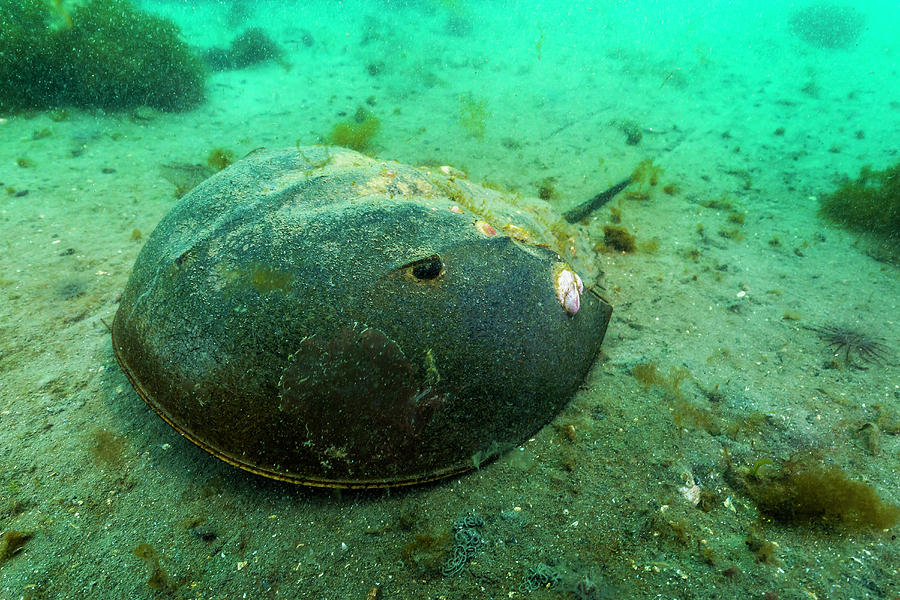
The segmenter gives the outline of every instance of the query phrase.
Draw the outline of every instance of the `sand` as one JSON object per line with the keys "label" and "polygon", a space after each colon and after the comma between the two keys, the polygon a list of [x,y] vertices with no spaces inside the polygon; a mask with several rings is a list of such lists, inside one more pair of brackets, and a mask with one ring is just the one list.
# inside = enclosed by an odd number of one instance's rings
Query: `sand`
{"label": "sand", "polygon": [[[261,5],[242,23],[262,25],[286,48],[290,69],[274,63],[210,76],[206,103],[189,112],[169,114],[146,109],[113,114],[73,109],[58,123],[45,112],[4,117],[0,130],[0,206],[0,529],[28,537],[0,566],[0,598],[564,598],[895,598],[900,592],[896,532],[834,519],[784,523],[762,513],[743,484],[754,466],[771,477],[790,456],[809,455],[873,487],[885,502],[900,505],[900,437],[892,426],[900,409],[898,267],[876,259],[865,242],[818,219],[818,198],[865,163],[881,168],[896,161],[900,108],[896,94],[897,16],[880,5],[867,5],[868,28],[856,47],[839,51],[811,47],[791,34],[786,7],[764,11],[740,5],[670,14],[660,6],[600,7],[576,3],[480,8],[463,3],[330,3]],[[561,212],[618,181],[647,158],[661,169],[658,185],[633,188],[578,228],[591,247],[617,213],[639,244],[635,253],[604,251],[588,258],[599,287],[615,309],[601,357],[567,409],[532,439],[494,462],[462,477],[418,488],[357,494],[312,490],[262,479],[224,464],[183,439],[144,405],[114,362],[108,328],[137,253],[157,222],[177,201],[160,164],[205,162],[210,149],[223,146],[240,157],[255,148],[323,143],[333,124],[352,115],[362,105],[382,120],[369,154],[409,164],[451,164],[472,178],[530,197],[551,185],[551,201]],[[177,20],[190,42],[203,47],[232,38],[223,6],[155,4],[148,8]],[[889,355],[877,364],[843,361],[812,328],[853,328],[878,338]],[[472,558],[456,575],[441,574],[455,520],[469,513],[483,518]],[[650,363],[664,376],[684,377],[678,386],[641,384],[633,368]],[[535,573],[557,573],[563,581],[544,588]],[[642,139],[629,145],[626,132],[637,129]]]}

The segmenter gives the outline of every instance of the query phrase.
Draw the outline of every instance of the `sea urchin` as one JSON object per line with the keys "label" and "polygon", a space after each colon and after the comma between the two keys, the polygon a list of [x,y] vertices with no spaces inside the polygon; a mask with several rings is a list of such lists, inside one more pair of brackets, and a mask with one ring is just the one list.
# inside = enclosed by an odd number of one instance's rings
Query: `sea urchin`
{"label": "sea urchin", "polygon": [[886,362],[890,354],[889,347],[877,338],[856,330],[844,327],[830,325],[821,327],[810,327],[827,345],[832,351],[835,358],[842,360],[845,365],[863,368],[862,364],[880,364]]}

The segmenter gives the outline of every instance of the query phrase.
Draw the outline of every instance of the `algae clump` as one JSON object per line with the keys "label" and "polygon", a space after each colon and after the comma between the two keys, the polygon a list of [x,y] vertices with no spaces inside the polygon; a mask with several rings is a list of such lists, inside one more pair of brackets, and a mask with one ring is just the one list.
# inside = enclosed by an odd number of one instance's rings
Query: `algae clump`
{"label": "algae clump", "polygon": [[614,225],[607,225],[603,227],[604,237],[604,244],[606,248],[615,251],[620,251],[624,253],[630,253],[636,251],[636,244],[634,236],[628,232],[625,228]]}
{"label": "algae clump", "polygon": [[459,121],[462,126],[471,137],[478,139],[483,139],[486,131],[486,122],[490,113],[487,104],[487,100],[477,98],[473,94],[468,93],[459,96]]}
{"label": "algae clump", "polygon": [[873,487],[862,482],[851,480],[842,469],[833,465],[826,465],[810,454],[800,454],[789,459],[778,469],[771,468],[762,473],[758,467],[744,473],[741,478],[745,490],[755,502],[761,512],[777,520],[787,523],[798,523],[818,521],[860,528],[872,527],[880,529],[892,527],[900,518],[900,507],[883,502]]}
{"label": "algae clump", "polygon": [[367,149],[380,128],[380,121],[374,114],[362,107],[358,107],[353,119],[339,122],[334,125],[327,139],[329,144],[345,147],[362,152]]}
{"label": "algae clump", "polygon": [[181,38],[179,28],[172,22],[144,12],[125,0],[91,0],[75,7],[70,14],[61,7],[36,0],[0,0],[0,78],[4,83],[0,95],[0,113],[71,106],[117,110],[146,106],[168,111],[189,109],[202,101],[204,94],[205,71],[199,59]]}
{"label": "algae clump", "polygon": [[204,52],[203,59],[212,71],[224,71],[242,69],[270,61],[278,62],[285,68],[290,67],[284,56],[284,50],[260,27],[251,27],[232,40],[228,48],[213,47]]}
{"label": "algae clump", "polygon": [[883,170],[875,170],[868,166],[862,167],[856,179],[845,178],[834,192],[823,196],[820,200],[820,215],[842,227],[858,233],[870,234],[877,242],[880,248],[895,262],[900,260],[900,161],[894,165]]}

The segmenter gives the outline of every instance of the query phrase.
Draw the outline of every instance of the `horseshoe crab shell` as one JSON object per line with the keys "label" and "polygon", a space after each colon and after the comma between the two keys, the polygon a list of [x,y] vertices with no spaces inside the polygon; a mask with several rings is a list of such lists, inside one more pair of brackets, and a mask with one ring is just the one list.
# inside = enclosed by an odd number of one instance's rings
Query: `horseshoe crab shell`
{"label": "horseshoe crab shell", "polygon": [[[224,461],[260,475],[308,485],[359,488],[414,484],[460,473],[527,439],[556,415],[579,386],[598,353],[612,308],[575,275],[559,276],[570,267],[542,240],[534,222],[489,208],[498,193],[461,180],[452,170],[428,169],[374,160],[345,149],[313,147],[257,151],[195,187],[163,218],[141,250],[111,328],[115,358],[141,397],[167,422],[197,445]],[[566,280],[563,301],[554,283]]]}

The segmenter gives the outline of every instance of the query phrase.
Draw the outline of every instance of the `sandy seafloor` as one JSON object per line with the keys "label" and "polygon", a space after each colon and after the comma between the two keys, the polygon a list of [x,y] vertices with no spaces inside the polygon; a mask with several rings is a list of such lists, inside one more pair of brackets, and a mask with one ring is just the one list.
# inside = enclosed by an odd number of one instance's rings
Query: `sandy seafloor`
{"label": "sandy seafloor", "polygon": [[[251,18],[287,48],[291,69],[274,64],[210,76],[206,103],[187,113],[74,111],[61,123],[42,113],[6,117],[0,125],[0,182],[28,195],[2,195],[0,219],[0,529],[33,534],[0,568],[0,598],[564,598],[562,589],[524,590],[527,569],[546,563],[574,578],[588,577],[615,598],[897,598],[900,593],[900,532],[818,523],[784,524],[767,518],[726,477],[726,450],[736,468],[813,449],[894,504],[900,503],[900,436],[883,431],[877,449],[860,441],[859,429],[900,411],[898,269],[874,258],[859,238],[821,222],[816,198],[867,163],[880,168],[896,162],[900,124],[898,16],[885,5],[867,5],[868,27],[857,46],[842,51],[810,47],[790,33],[787,5],[765,10],[742,5],[679,12],[662,5],[607,7],[577,3],[480,7],[423,2],[408,5],[325,3],[263,4]],[[647,198],[614,201],[641,249],[579,258],[604,272],[599,284],[615,309],[601,357],[566,411],[523,446],[465,476],[415,489],[338,494],[264,480],[224,464],[181,438],[139,399],[114,360],[107,326],[143,241],[174,203],[173,186],[160,175],[162,162],[202,163],[213,146],[231,148],[239,157],[255,148],[322,143],[331,125],[367,105],[383,123],[369,154],[406,163],[446,164],[525,196],[536,196],[542,180],[555,178],[555,204],[563,210],[614,183],[648,157],[664,171]],[[484,519],[480,552],[459,574],[446,577],[409,557],[427,558],[421,536],[446,536],[455,518],[474,511]],[[889,359],[862,370],[835,360],[811,327],[847,326],[878,336],[890,349]],[[152,8],[177,20],[193,45],[206,46],[232,38],[221,6],[160,4]],[[672,397],[659,388],[644,389],[631,373],[635,365],[652,361],[663,373],[682,367],[691,373],[679,388],[686,400],[723,426],[678,417]],[[487,109],[482,138],[460,121],[461,98],[468,94]],[[150,585],[154,562],[134,554],[138,545],[151,544],[167,577],[162,591]],[[593,244],[612,217],[608,207],[578,229]],[[680,489],[694,483],[712,495],[708,512],[694,506]],[[748,537],[772,543],[773,555],[763,563],[747,546]],[[640,143],[629,146],[619,124],[632,119],[644,133]],[[734,211],[703,206],[725,197]],[[314,37],[312,47],[300,43],[304,29]],[[366,65],[384,63],[374,76]],[[728,219],[745,212],[743,225]]]}

